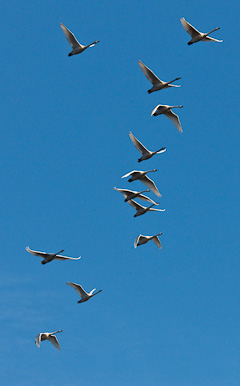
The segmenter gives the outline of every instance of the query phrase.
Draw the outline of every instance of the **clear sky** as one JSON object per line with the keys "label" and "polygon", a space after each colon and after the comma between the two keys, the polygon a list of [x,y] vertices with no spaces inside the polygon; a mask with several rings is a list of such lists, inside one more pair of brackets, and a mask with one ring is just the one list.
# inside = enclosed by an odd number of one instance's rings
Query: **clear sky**
{"label": "clear sky", "polygon": [[[215,1],[96,1],[18,1],[2,2],[0,16],[2,32],[1,37],[1,223],[1,384],[12,386],[66,386],[238,386],[240,382],[239,356],[240,352],[239,207],[239,123],[237,119],[239,88],[239,2]],[[147,170],[155,168],[159,171],[151,175],[163,196],[159,200],[160,208],[166,208],[165,213],[149,213],[134,219],[134,210],[113,187],[141,190],[145,187],[139,182],[130,183],[120,177],[133,169]],[[147,94],[150,85],[138,65],[139,58],[164,81],[180,76],[181,87]],[[190,38],[180,23],[181,16],[203,32],[222,27],[211,35],[225,42],[186,45]],[[184,105],[178,110],[183,130],[181,135],[171,122],[163,116],[151,117],[150,113],[157,104]],[[54,252],[64,249],[64,254],[72,257],[83,256],[79,261],[55,261],[43,266],[38,258],[27,253],[24,248],[29,245],[32,249]],[[66,25],[84,45],[100,39],[99,44],[79,55],[67,57],[71,49],[59,25],[60,21]],[[166,145],[168,151],[138,165],[139,154],[129,139],[129,130],[152,151]],[[38,332],[64,330],[58,337],[62,351],[58,351],[48,342],[42,342],[39,350],[33,341]],[[104,291],[84,304],[77,304],[79,297],[74,289],[66,285],[67,281],[79,283],[88,291],[96,287]],[[133,243],[138,234],[151,235],[160,232],[163,249],[159,251],[153,241],[134,250]],[[150,192],[152,200],[158,198]]]}

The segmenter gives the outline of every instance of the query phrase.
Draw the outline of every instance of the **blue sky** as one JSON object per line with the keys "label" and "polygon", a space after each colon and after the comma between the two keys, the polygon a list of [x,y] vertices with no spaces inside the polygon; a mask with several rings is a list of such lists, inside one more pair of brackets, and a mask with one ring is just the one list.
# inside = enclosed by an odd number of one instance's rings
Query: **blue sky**
{"label": "blue sky", "polygon": [[[174,0],[170,3],[155,1],[60,1],[6,2],[1,6],[1,123],[1,273],[1,379],[3,384],[25,386],[35,385],[140,386],[220,386],[240,384],[239,357],[240,290],[239,273],[239,131],[237,117],[239,86],[238,26],[239,2],[213,1],[190,2]],[[144,186],[139,182],[129,183],[120,176],[137,168],[141,170],[158,169],[152,176],[163,196],[159,201],[165,213],[149,213],[133,219],[134,211],[112,187],[143,190]],[[147,91],[151,86],[137,65],[139,58],[165,81],[181,76],[181,88],[164,90],[148,95]],[[180,23],[181,16],[205,33],[219,25],[220,30],[211,35],[224,43],[199,43],[189,47],[186,43],[191,39]],[[150,113],[157,104],[180,104],[185,107],[178,111],[183,129],[182,135],[166,117],[151,117]],[[42,267],[39,258],[25,252],[27,244],[33,249],[54,252],[64,249],[64,255],[83,258],[76,262],[53,262]],[[69,58],[70,47],[59,25],[60,21],[66,25],[84,45],[100,39],[99,44],[81,54]],[[152,151],[166,145],[168,151],[138,165],[139,154],[129,139],[129,130]],[[62,349],[59,353],[49,342],[43,342],[39,350],[33,342],[38,332],[64,330],[58,337]],[[79,283],[89,292],[92,288],[103,289],[102,293],[83,304],[77,304],[78,294],[66,285],[67,281]],[[134,250],[133,243],[139,233],[149,235],[161,232],[162,251],[151,242]]]}

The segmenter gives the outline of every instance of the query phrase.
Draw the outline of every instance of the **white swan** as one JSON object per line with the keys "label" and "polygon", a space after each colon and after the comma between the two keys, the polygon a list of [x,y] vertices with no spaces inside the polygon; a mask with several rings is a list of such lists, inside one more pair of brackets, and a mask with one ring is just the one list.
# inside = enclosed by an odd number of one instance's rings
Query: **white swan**
{"label": "white swan", "polygon": [[183,132],[180,121],[178,115],[172,112],[171,109],[174,108],[181,108],[184,106],[180,105],[175,106],[163,105],[157,105],[151,113],[151,116],[155,116],[163,114],[173,122],[173,123],[177,128],[180,133],[182,133]]}
{"label": "white swan", "polygon": [[153,200],[146,196],[141,193],[145,192],[149,192],[150,191],[149,189],[138,192],[137,191],[133,191],[126,189],[122,189],[114,187],[114,190],[116,190],[123,194],[125,198],[124,202],[125,201],[126,202],[132,199],[137,198],[141,199],[142,200],[150,202],[156,205],[156,204]]}
{"label": "white swan", "polygon": [[68,55],[69,56],[75,55],[81,53],[89,47],[93,47],[95,44],[99,42],[100,41],[95,41],[92,43],[86,46],[83,45],[79,43],[72,32],[65,26],[61,23],[60,22],[60,26],[62,29],[66,38],[73,49]]}
{"label": "white swan", "polygon": [[58,350],[60,350],[60,346],[58,341],[55,335],[54,334],[62,332],[62,330],[60,330],[50,333],[47,332],[38,334],[35,338],[35,342],[38,348],[39,346],[40,348],[40,342],[46,340],[50,341]]}
{"label": "white swan", "polygon": [[155,184],[146,174],[150,172],[156,172],[157,170],[158,169],[154,169],[152,170],[144,171],[140,171],[134,170],[128,173],[121,177],[122,179],[131,175],[132,177],[127,181],[131,182],[138,179],[154,192],[158,197],[160,197],[162,196],[158,190]]}
{"label": "white swan", "polygon": [[80,303],[84,302],[88,300],[92,297],[101,292],[103,291],[101,290],[100,290],[94,294],[92,293],[97,289],[94,289],[88,293],[83,289],[81,285],[75,283],[67,282],[66,284],[74,288],[78,293],[81,297],[81,298],[82,299],[77,302]]}
{"label": "white swan", "polygon": [[162,249],[162,246],[160,241],[158,237],[159,236],[163,234],[161,233],[159,233],[153,236],[145,236],[140,234],[135,240],[134,243],[134,248],[137,248],[137,246],[144,244],[151,240],[156,244],[159,249]]}
{"label": "white swan", "polygon": [[178,77],[171,81],[167,82],[165,82],[161,80],[144,64],[143,64],[140,59],[138,62],[140,67],[144,74],[151,83],[152,83],[153,87],[150,89],[148,91],[149,94],[155,91],[156,91],[160,90],[164,88],[175,87],[180,87],[180,85],[172,85],[173,82],[182,78]]}
{"label": "white swan", "polygon": [[210,41],[223,42],[223,40],[218,40],[208,36],[210,34],[215,31],[221,29],[218,27],[216,28],[207,33],[204,33],[200,32],[189,23],[183,18],[180,19],[183,27],[187,33],[189,33],[192,38],[187,44],[190,45],[197,42],[202,41]]}
{"label": "white swan", "polygon": [[163,212],[166,210],[164,209],[159,209],[151,208],[155,205],[159,205],[159,203],[152,204],[151,206],[147,207],[145,207],[139,204],[135,201],[133,200],[129,200],[128,203],[136,210],[136,214],[135,212],[134,217],[137,217],[142,215],[149,211],[159,211]]}
{"label": "white swan", "polygon": [[156,154],[158,154],[162,153],[166,151],[166,147],[162,147],[162,148],[156,151],[149,151],[132,133],[133,132],[129,132],[129,135],[132,142],[137,149],[142,155],[142,157],[138,159],[138,162],[149,159],[150,158]]}
{"label": "white swan", "polygon": [[32,250],[27,246],[26,249],[26,251],[36,256],[42,257],[44,260],[41,261],[42,264],[45,264],[50,262],[55,259],[58,260],[78,260],[82,257],[80,256],[76,258],[69,257],[57,254],[62,252],[65,250],[62,250],[56,253],[48,253]]}

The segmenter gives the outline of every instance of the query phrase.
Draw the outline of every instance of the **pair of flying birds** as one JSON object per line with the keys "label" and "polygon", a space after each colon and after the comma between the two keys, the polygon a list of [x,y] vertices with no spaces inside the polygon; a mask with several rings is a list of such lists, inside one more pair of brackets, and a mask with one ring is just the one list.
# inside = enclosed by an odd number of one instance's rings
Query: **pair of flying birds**
{"label": "pair of flying birds", "polygon": [[[60,350],[60,346],[58,340],[54,334],[62,332],[62,330],[60,330],[50,333],[47,332],[38,334],[35,338],[35,342],[38,347],[40,347],[40,342],[46,340],[50,341],[58,350]],[[94,289],[88,293],[83,289],[81,285],[74,283],[68,282],[65,284],[67,284],[75,289],[81,297],[81,300],[78,301],[78,303],[86,302],[88,300],[99,293],[103,291],[101,290],[97,291],[99,292],[93,293],[96,289]]]}
{"label": "pair of flying birds", "polygon": [[[200,32],[183,18],[180,19],[183,27],[187,33],[189,33],[192,39],[188,42],[188,45],[201,41],[211,41],[222,42],[222,40],[218,40],[211,37],[209,35],[220,28],[218,27],[214,29],[209,32],[205,33]],[[72,51],[67,55],[70,56],[75,55],[81,53],[87,49],[88,47],[92,47],[100,41],[97,40],[85,46],[79,43],[75,36],[74,35],[66,26],[61,23],[60,22],[60,26],[65,36],[72,48]]]}

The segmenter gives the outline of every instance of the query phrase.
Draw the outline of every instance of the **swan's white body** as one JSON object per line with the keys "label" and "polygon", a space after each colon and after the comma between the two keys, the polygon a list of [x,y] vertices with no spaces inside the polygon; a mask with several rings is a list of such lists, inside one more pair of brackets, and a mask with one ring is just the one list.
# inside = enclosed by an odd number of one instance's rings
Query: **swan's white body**
{"label": "swan's white body", "polygon": [[66,284],[74,288],[78,293],[81,297],[81,300],[77,302],[80,303],[84,302],[88,300],[92,297],[101,292],[103,291],[101,290],[100,290],[94,294],[92,293],[97,289],[94,289],[88,293],[85,291],[81,285],[75,283],[67,282]]}
{"label": "swan's white body", "polygon": [[126,202],[135,198],[138,198],[142,200],[150,202],[156,205],[156,204],[153,200],[146,196],[141,193],[145,192],[149,192],[150,191],[149,189],[141,191],[142,192],[133,191],[126,189],[122,189],[114,187],[114,189],[118,191],[124,195],[125,199],[124,201]]}
{"label": "swan's white body", "polygon": [[140,234],[135,240],[134,243],[134,248],[137,248],[137,246],[142,245],[146,243],[151,240],[156,244],[159,249],[162,249],[162,246],[160,241],[158,237],[159,236],[163,234],[161,233],[159,233],[153,236],[145,236]]}
{"label": "swan's white body", "polygon": [[155,205],[160,205],[157,203],[150,205],[152,206],[146,207],[145,207],[139,204],[135,201],[133,200],[129,200],[128,202],[136,211],[136,215],[135,213],[134,217],[137,217],[142,215],[149,211],[160,211],[162,212],[166,210],[164,209],[159,209],[151,208]]}
{"label": "swan's white body", "polygon": [[40,349],[40,342],[46,340],[50,341],[58,350],[60,350],[60,346],[58,341],[55,335],[54,334],[62,332],[62,330],[60,330],[50,333],[47,332],[38,334],[35,338],[35,342],[38,348],[39,347]]}
{"label": "swan's white body", "polygon": [[216,28],[207,33],[203,33],[199,31],[189,23],[183,18],[180,19],[183,27],[187,33],[189,33],[192,38],[188,43],[188,45],[202,41],[208,42],[209,41],[221,42],[224,40],[218,40],[208,36],[211,33],[215,31],[221,29],[218,27]]}
{"label": "swan's white body", "polygon": [[81,53],[89,47],[93,47],[95,44],[99,42],[100,41],[95,41],[92,43],[86,46],[83,45],[79,43],[72,32],[65,26],[61,23],[60,22],[60,27],[61,27],[63,31],[65,36],[72,48],[73,50],[67,55],[70,56],[75,55]]}
{"label": "swan's white body", "polygon": [[168,118],[171,120],[181,134],[183,131],[181,125],[180,120],[177,114],[174,113],[170,110],[173,108],[181,108],[184,106],[180,105],[175,106],[163,105],[157,105],[151,113],[151,116],[155,116],[163,114]]}
{"label": "swan's white body", "polygon": [[26,251],[36,256],[38,256],[44,259],[44,260],[41,261],[42,264],[45,264],[50,262],[55,259],[58,260],[78,260],[82,257],[80,256],[76,258],[69,257],[57,254],[62,252],[65,250],[62,250],[56,253],[48,253],[32,250],[28,247],[26,247]]}
{"label": "swan's white body", "polygon": [[156,91],[161,90],[165,88],[176,87],[180,87],[180,85],[172,85],[171,83],[182,78],[178,77],[171,81],[167,82],[165,82],[161,80],[144,64],[143,64],[140,59],[138,62],[141,69],[148,80],[152,83],[153,87],[150,89],[148,91],[149,94]]}
{"label": "swan's white body", "polygon": [[134,135],[130,132],[129,131],[129,135],[132,142],[137,149],[142,155],[142,157],[138,159],[138,162],[149,159],[155,155],[155,154],[159,154],[164,152],[166,151],[166,147],[162,147],[162,148],[156,151],[149,151]]}
{"label": "swan's white body", "polygon": [[131,182],[135,180],[139,180],[143,183],[149,188],[159,197],[161,197],[161,195],[157,188],[155,184],[150,178],[145,175],[150,172],[155,172],[158,170],[156,169],[152,169],[154,170],[142,171],[138,171],[134,170],[128,173],[121,177],[122,179],[131,175],[132,177],[127,181]]}

